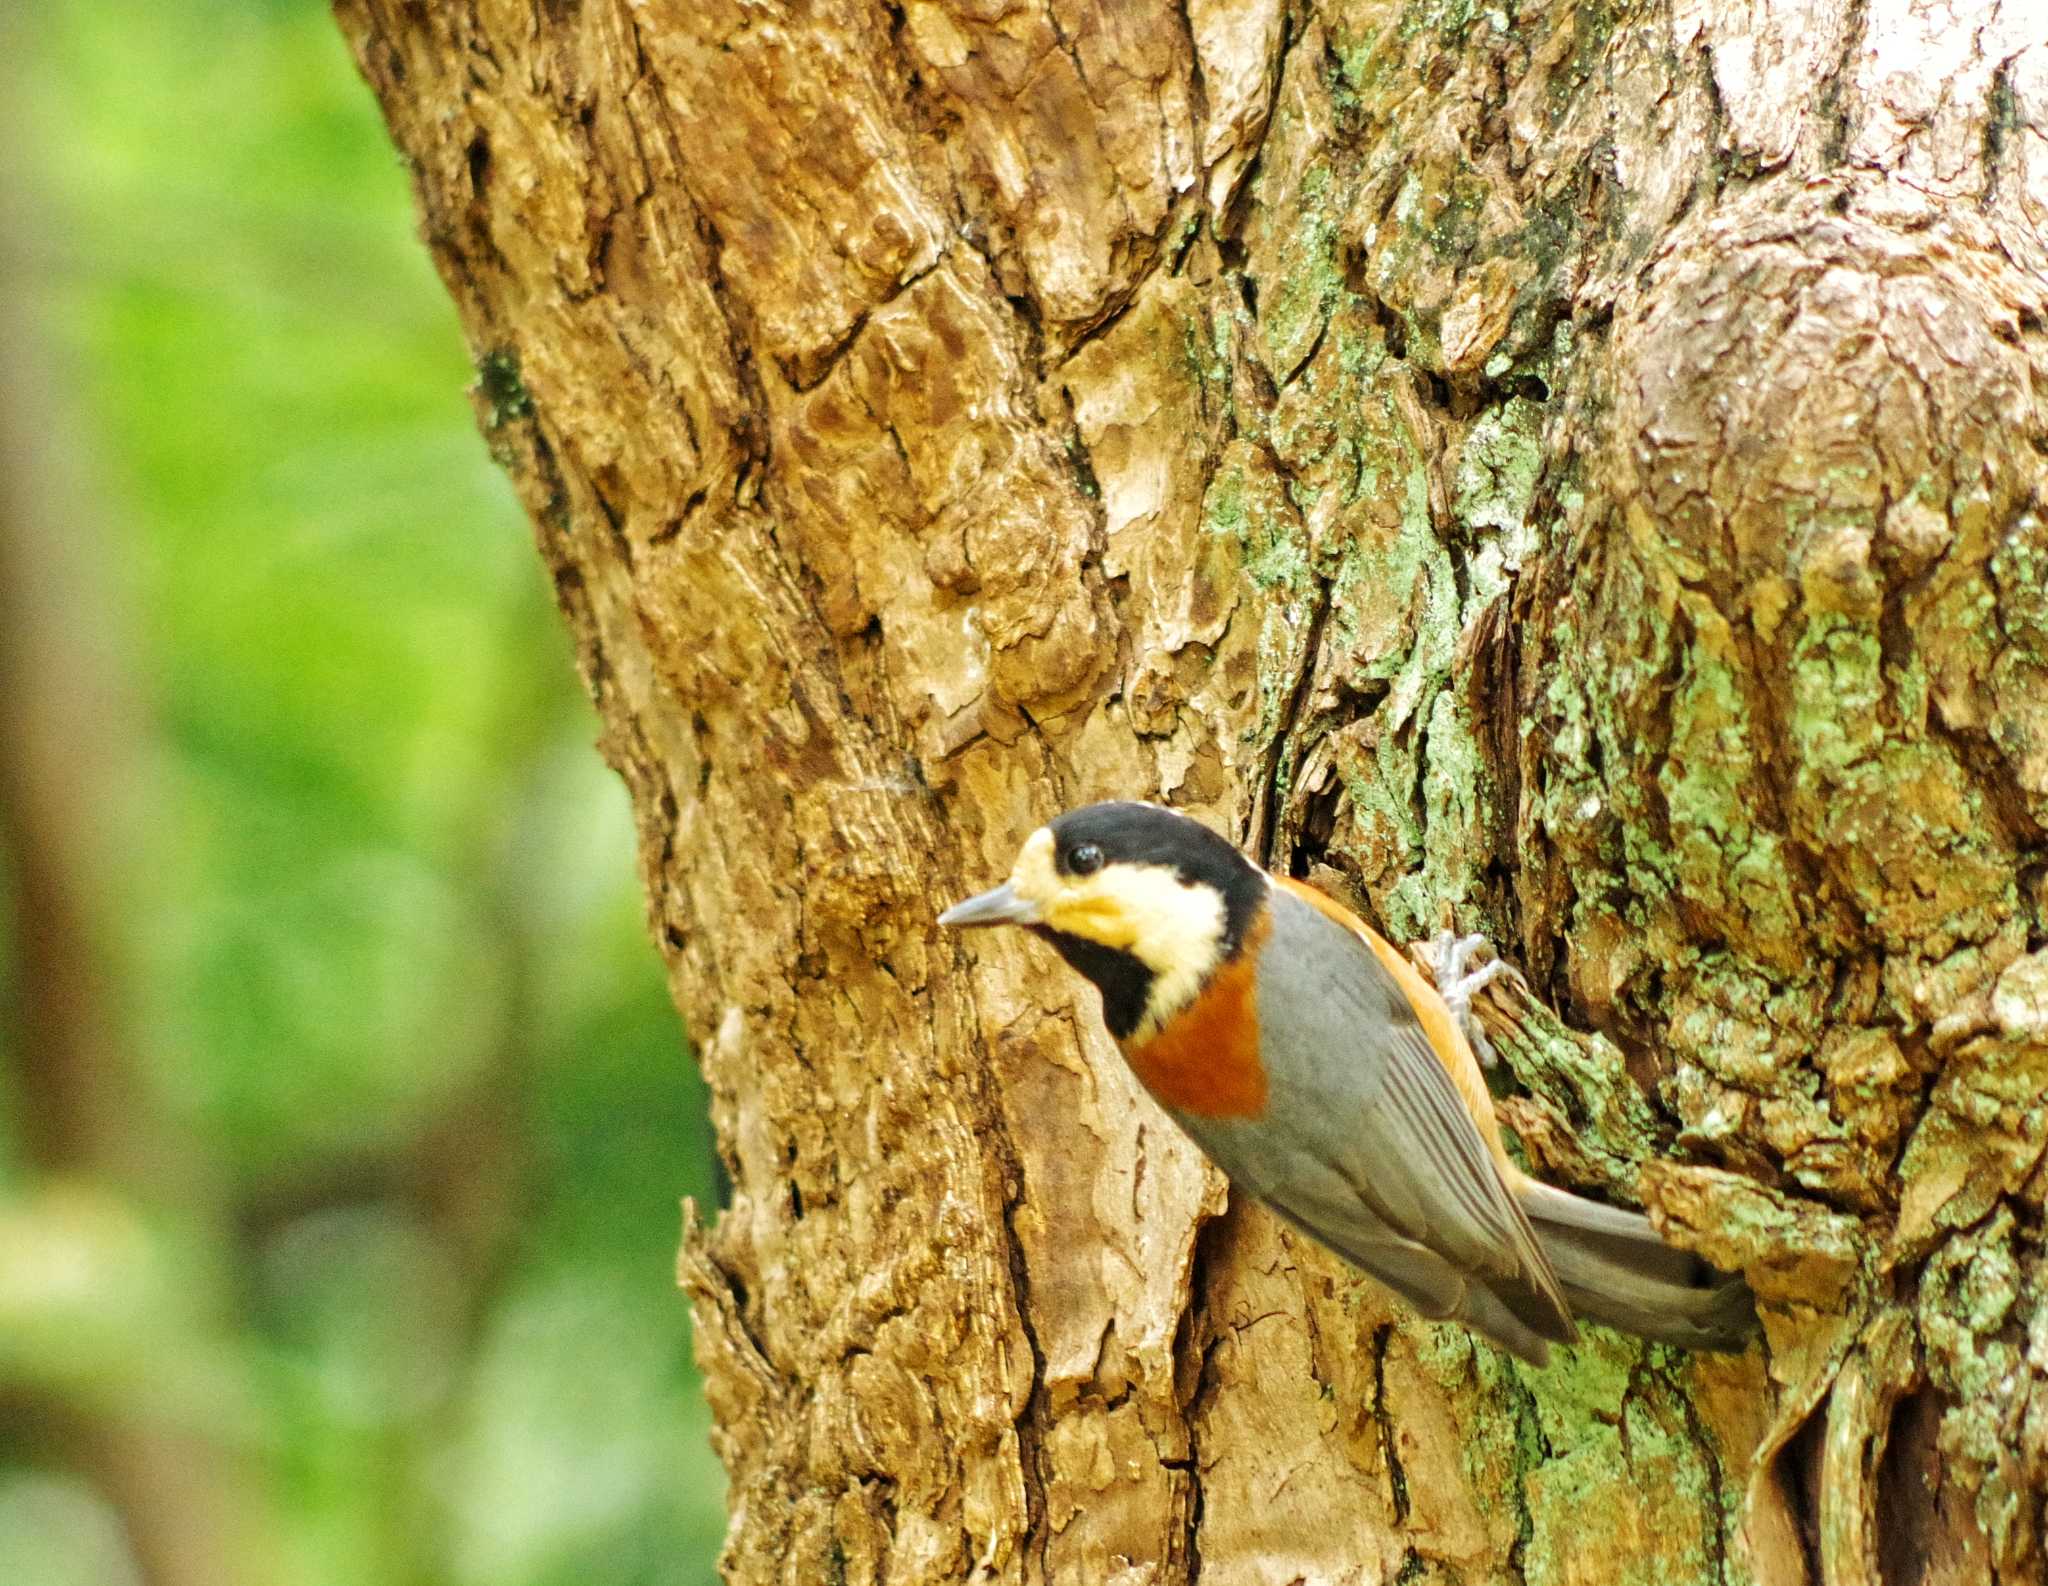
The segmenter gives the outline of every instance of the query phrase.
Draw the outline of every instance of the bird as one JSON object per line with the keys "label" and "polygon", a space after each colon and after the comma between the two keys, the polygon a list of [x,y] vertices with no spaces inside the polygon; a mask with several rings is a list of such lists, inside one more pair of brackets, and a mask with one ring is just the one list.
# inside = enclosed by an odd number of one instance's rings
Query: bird
{"label": "bird", "polygon": [[1234,1185],[1432,1320],[1459,1322],[1536,1367],[1548,1364],[1550,1345],[1576,1343],[1581,1318],[1690,1350],[1739,1353],[1758,1327],[1747,1282],[1661,1240],[1646,1216],[1577,1195],[1530,1177],[1509,1157],[1470,1038],[1472,993],[1501,971],[1501,960],[1466,971],[1479,937],[1438,939],[1435,986],[1391,944],[1341,904],[1304,882],[1268,872],[1199,820],[1156,804],[1116,800],[1070,809],[1027,837],[1005,882],[945,910],[937,922],[947,928],[1019,926],[1036,935],[1100,992],[1102,1019],[1136,1079]]}

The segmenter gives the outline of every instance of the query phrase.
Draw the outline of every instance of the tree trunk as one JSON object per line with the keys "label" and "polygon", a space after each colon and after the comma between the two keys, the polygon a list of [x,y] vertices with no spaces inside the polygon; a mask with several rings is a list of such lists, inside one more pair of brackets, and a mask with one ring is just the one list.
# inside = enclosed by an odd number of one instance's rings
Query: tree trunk
{"label": "tree trunk", "polygon": [[[712,1086],[734,1203],[682,1258],[733,1500],[727,1576],[750,1583],[1823,1582],[2041,1581],[2048,1405],[2042,1158],[2048,1114],[2048,28],[2037,0],[1578,0],[1574,3],[992,0],[339,3],[341,18],[416,177],[429,239],[478,355],[480,422],[522,491],[638,818],[651,917]],[[1600,1331],[1541,1373],[1403,1308],[1225,1188],[1126,1076],[1078,983],[1033,943],[940,938],[936,908],[998,877],[1023,833],[1062,807],[1111,794],[1161,797],[1346,896],[1398,937],[1485,928],[1553,1007],[1497,1001],[1503,1111],[1532,1162],[1559,1182],[1647,1205],[1674,1237],[1752,1275],[1769,1337],[1745,1358],[1689,1358]]]}

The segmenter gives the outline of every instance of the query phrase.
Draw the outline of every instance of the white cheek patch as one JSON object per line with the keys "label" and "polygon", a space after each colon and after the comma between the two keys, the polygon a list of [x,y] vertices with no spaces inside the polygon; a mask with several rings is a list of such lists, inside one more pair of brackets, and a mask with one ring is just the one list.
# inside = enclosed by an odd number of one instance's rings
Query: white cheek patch
{"label": "white cheek patch", "polygon": [[1141,1040],[1196,996],[1221,959],[1226,910],[1222,896],[1212,887],[1184,882],[1170,867],[1124,863],[1110,865],[1092,877],[1068,879],[1046,913],[1049,926],[1131,954],[1151,971],[1154,979],[1144,1019],[1132,1038]]}
{"label": "white cheek patch", "polygon": [[1058,872],[1052,831],[1041,827],[1023,844],[1008,880],[1018,897],[1038,906],[1042,925],[1067,935],[1132,955],[1151,972],[1153,979],[1144,1017],[1131,1039],[1142,1040],[1195,998],[1221,960],[1226,914],[1222,895],[1212,886],[1185,883],[1171,866],[1118,861],[1089,876],[1066,876]]}
{"label": "white cheek patch", "polygon": [[1196,999],[1221,957],[1219,941],[1211,939],[1204,954],[1177,959],[1166,969],[1139,955],[1155,971],[1155,978],[1146,1002],[1144,1015],[1131,1037],[1134,1044],[1149,1040],[1166,1022]]}

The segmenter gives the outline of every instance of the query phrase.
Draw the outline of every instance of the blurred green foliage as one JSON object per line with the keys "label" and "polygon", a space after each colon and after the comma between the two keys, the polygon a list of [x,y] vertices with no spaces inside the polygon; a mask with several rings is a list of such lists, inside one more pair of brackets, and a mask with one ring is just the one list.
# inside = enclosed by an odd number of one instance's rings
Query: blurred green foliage
{"label": "blurred green foliage", "polygon": [[[17,19],[14,269],[70,404],[83,502],[142,735],[108,818],[120,896],[100,899],[114,1029],[159,1125],[194,1171],[152,1193],[104,1162],[54,1176],[27,1167],[36,1120],[0,1094],[0,1417],[0,1462],[0,1581],[16,1586],[139,1579],[122,1532],[131,1516],[52,1423],[163,1426],[211,1451],[238,1490],[237,1566],[277,1586],[710,1582],[723,1497],[672,1278],[679,1195],[713,1193],[703,1097],[642,924],[624,794],[589,746],[595,730],[521,515],[478,437],[462,390],[472,380],[451,308],[416,237],[405,179],[325,7],[307,0],[56,0]],[[0,1031],[13,1071],[39,1057]]]}

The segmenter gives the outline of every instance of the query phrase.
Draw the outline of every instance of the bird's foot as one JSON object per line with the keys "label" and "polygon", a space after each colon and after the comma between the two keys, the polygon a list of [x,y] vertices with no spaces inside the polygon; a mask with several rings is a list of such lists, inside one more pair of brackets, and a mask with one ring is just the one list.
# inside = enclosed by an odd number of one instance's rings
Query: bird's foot
{"label": "bird's foot", "polygon": [[[1432,939],[1430,957],[1438,991],[1484,1067],[1493,1068],[1499,1060],[1474,1010],[1472,999],[1480,990],[1511,970],[1482,933],[1458,936],[1447,928]],[[1475,971],[1467,969],[1474,954],[1482,948],[1495,955]]]}

